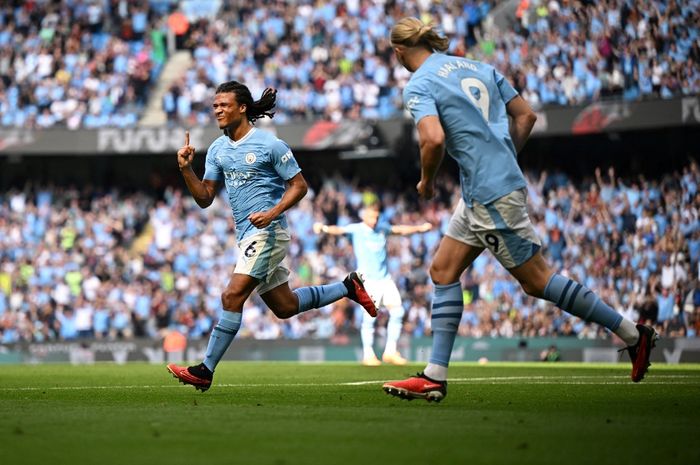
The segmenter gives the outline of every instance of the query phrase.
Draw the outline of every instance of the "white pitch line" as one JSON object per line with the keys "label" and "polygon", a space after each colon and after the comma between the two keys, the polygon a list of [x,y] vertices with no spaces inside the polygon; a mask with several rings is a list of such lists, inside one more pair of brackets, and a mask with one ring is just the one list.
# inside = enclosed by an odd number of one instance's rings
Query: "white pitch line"
{"label": "white pitch line", "polygon": [[[586,376],[526,376],[504,377],[454,378],[449,378],[447,382],[455,384],[488,384],[492,385],[503,384],[562,384],[567,385],[571,384],[590,385],[615,384],[632,384],[626,376],[619,375],[609,376],[599,376],[590,375]],[[180,384],[169,384],[165,385],[125,385],[61,386],[39,387],[1,387],[0,391],[50,391],[63,390],[67,391],[76,390],[106,390],[110,389],[119,390],[146,389],[175,388],[183,388],[188,387]],[[343,386],[356,386],[382,384],[388,380],[369,380],[363,381],[332,383],[256,383],[214,384],[214,387],[246,388],[259,387],[269,388],[286,387],[320,387]],[[700,376],[686,375],[652,375],[640,384],[696,385],[700,384]]]}
{"label": "white pitch line", "polygon": [[[587,376],[524,376],[502,377],[455,378],[448,378],[448,383],[463,384],[519,384],[512,381],[529,381],[521,384],[540,384],[539,381],[550,381],[556,384],[556,380],[565,381],[575,380],[579,379],[583,380],[587,379],[600,380],[601,383],[612,378],[624,380],[628,380],[630,376],[624,375],[602,376],[589,375]],[[649,375],[656,379],[695,379],[700,384],[700,376],[684,375]],[[339,383],[339,385],[345,385],[349,386],[360,385],[364,385],[387,382],[386,380],[376,381],[363,381]]]}

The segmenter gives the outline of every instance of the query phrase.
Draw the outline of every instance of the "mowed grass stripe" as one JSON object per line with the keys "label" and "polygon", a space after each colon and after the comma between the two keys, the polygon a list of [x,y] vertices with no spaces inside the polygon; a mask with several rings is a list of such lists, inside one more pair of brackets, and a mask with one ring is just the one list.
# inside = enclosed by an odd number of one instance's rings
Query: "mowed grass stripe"
{"label": "mowed grass stripe", "polygon": [[[628,376],[531,376],[464,378],[449,378],[448,382],[454,384],[587,384],[624,384],[631,383]],[[220,388],[248,388],[271,387],[317,387],[379,385],[387,380],[364,380],[333,383],[231,383],[214,384]],[[95,389],[99,390],[110,389],[157,389],[182,388],[187,386],[180,384],[170,384],[166,385],[100,385],[84,386],[14,387],[0,388],[0,391],[28,391],[51,390],[86,390]],[[656,375],[644,381],[644,384],[700,384],[700,374],[696,376],[690,375]]]}
{"label": "mowed grass stripe", "polygon": [[0,372],[0,463],[5,464],[154,464],[231,463],[273,465],[366,465],[483,464],[635,464],[653,462],[668,464],[700,463],[700,449],[694,446],[700,421],[700,366],[668,366],[655,364],[647,379],[637,385],[629,380],[629,365],[541,364],[456,364],[451,367],[448,396],[441,404],[402,401],[384,394],[379,387],[384,380],[399,379],[421,370],[422,366],[366,368],[353,364],[240,363],[227,361],[218,367],[213,388],[204,394],[177,383],[162,366],[145,364],[74,366],[62,365],[3,366]]}

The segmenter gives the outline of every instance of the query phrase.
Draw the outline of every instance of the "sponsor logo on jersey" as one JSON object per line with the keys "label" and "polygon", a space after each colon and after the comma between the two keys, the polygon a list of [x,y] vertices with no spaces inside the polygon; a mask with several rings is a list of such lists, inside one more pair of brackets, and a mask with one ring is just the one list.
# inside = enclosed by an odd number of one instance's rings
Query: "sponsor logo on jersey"
{"label": "sponsor logo on jersey", "polygon": [[283,155],[282,156],[280,159],[282,163],[286,163],[289,160],[293,158],[293,155],[291,150],[289,150]]}
{"label": "sponsor logo on jersey", "polygon": [[227,185],[231,187],[237,188],[245,184],[248,180],[252,178],[253,174],[249,172],[233,171],[225,171],[224,175]]}

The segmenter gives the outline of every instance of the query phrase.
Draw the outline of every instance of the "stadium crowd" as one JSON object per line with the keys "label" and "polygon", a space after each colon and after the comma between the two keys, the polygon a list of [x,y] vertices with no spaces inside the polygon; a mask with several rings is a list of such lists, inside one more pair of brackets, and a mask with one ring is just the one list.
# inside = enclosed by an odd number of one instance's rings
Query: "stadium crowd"
{"label": "stadium crowd", "polygon": [[654,97],[664,98],[700,93],[700,2],[696,0],[649,1],[605,0],[599,2],[555,0],[522,0],[509,27],[497,32],[483,25],[496,0],[470,0],[455,2],[338,0],[285,2],[264,0],[240,2],[147,0],[65,0],[61,1],[5,2],[0,9],[0,125],[18,127],[122,127],[136,124],[167,57],[166,36],[172,33],[179,48],[190,50],[195,64],[166,90],[161,103],[170,124],[192,125],[211,123],[209,104],[216,85],[232,78],[246,82],[256,98],[266,86],[279,89],[277,124],[300,118],[385,118],[402,115],[401,91],[410,76],[394,59],[387,33],[398,18],[409,15],[436,22],[451,39],[450,53],[490,62],[504,74],[534,107],[589,102],[612,95],[630,100]]}
{"label": "stadium crowd", "polygon": [[[169,187],[160,201],[153,194],[26,185],[24,189],[0,193],[0,342],[71,340],[89,337],[113,339],[140,337],[159,338],[174,328],[191,338],[206,338],[221,309],[220,296],[237,258],[233,221],[223,193],[208,210],[200,210],[187,193]],[[700,167],[693,161],[680,173],[669,174],[660,179],[618,179],[613,169],[576,184],[560,171],[531,177],[528,190],[532,216],[549,260],[592,289],[616,309],[633,319],[653,323],[662,335],[696,337],[700,328],[700,284],[697,280],[700,260]],[[315,221],[340,225],[355,221],[362,206],[378,195],[384,207],[383,214],[391,222],[408,224],[429,221],[436,226],[431,232],[405,237],[391,237],[389,244],[389,268],[402,294],[407,311],[403,331],[412,337],[430,334],[428,264],[433,251],[447,225],[459,191],[452,178],[441,181],[437,199],[418,208],[411,187],[402,192],[358,188],[355,183],[333,176],[288,213],[293,238],[288,256],[292,287],[338,280],[354,267],[351,245],[346,237],[314,236],[312,226]],[[482,337],[567,336],[583,338],[610,337],[604,330],[561,312],[549,303],[527,297],[489,253],[483,253],[463,277],[465,309],[459,331],[462,336]],[[282,321],[276,319],[257,296],[246,303],[240,337],[264,339],[283,338],[340,338],[358,333],[361,310],[345,298],[331,306]]]}
{"label": "stadium crowd", "polygon": [[476,56],[491,62],[513,81],[532,106],[559,104],[564,105],[581,103],[608,96],[622,97],[626,100],[655,97],[670,98],[675,96],[697,94],[700,88],[700,3],[696,0],[648,1],[611,0],[595,1],[553,1],[521,0],[517,14],[519,22],[513,30],[506,31],[495,44],[495,51],[482,49]]}
{"label": "stadium crowd", "polygon": [[293,118],[385,118],[402,114],[401,92],[410,76],[397,62],[387,39],[389,29],[401,17],[410,15],[438,23],[452,41],[448,53],[491,63],[511,80],[532,106],[577,104],[615,95],[629,100],[694,94],[700,92],[700,3],[696,0],[678,0],[674,2],[606,0],[601,2],[537,1],[523,0],[516,13],[519,22],[499,34],[488,33],[481,25],[495,2],[483,1],[444,2],[378,2],[329,0],[316,9],[310,1],[296,4],[274,3],[272,8],[263,8],[264,1],[259,0],[244,8],[224,8],[213,22],[202,20],[193,27],[188,43],[196,63],[184,79],[174,85],[164,101],[170,120],[190,124],[212,121],[207,102],[218,83],[232,79],[246,81],[256,97],[267,87],[279,88],[278,123]]}
{"label": "stadium crowd", "polygon": [[145,105],[152,82],[158,75],[166,60],[164,27],[158,15],[168,9],[168,0],[153,0],[146,2],[111,0],[87,1],[81,0],[71,1],[11,1],[0,4],[0,126],[39,128],[58,126],[70,128],[124,127],[136,124]]}

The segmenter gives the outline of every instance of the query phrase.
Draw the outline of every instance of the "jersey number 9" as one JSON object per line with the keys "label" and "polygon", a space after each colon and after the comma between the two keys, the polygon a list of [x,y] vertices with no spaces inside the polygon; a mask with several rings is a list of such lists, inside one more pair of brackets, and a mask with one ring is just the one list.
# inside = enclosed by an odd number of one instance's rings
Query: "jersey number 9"
{"label": "jersey number 9", "polygon": [[[490,99],[488,91],[485,84],[480,80],[476,78],[465,78],[461,80],[461,87],[463,91],[470,100],[481,112],[488,125],[489,122],[489,111]],[[471,89],[475,87],[478,91],[478,99],[474,94]]]}
{"label": "jersey number 9", "polygon": [[493,234],[489,234],[491,233],[485,235],[485,240],[493,249],[494,253],[497,253],[499,248],[499,239]]}

